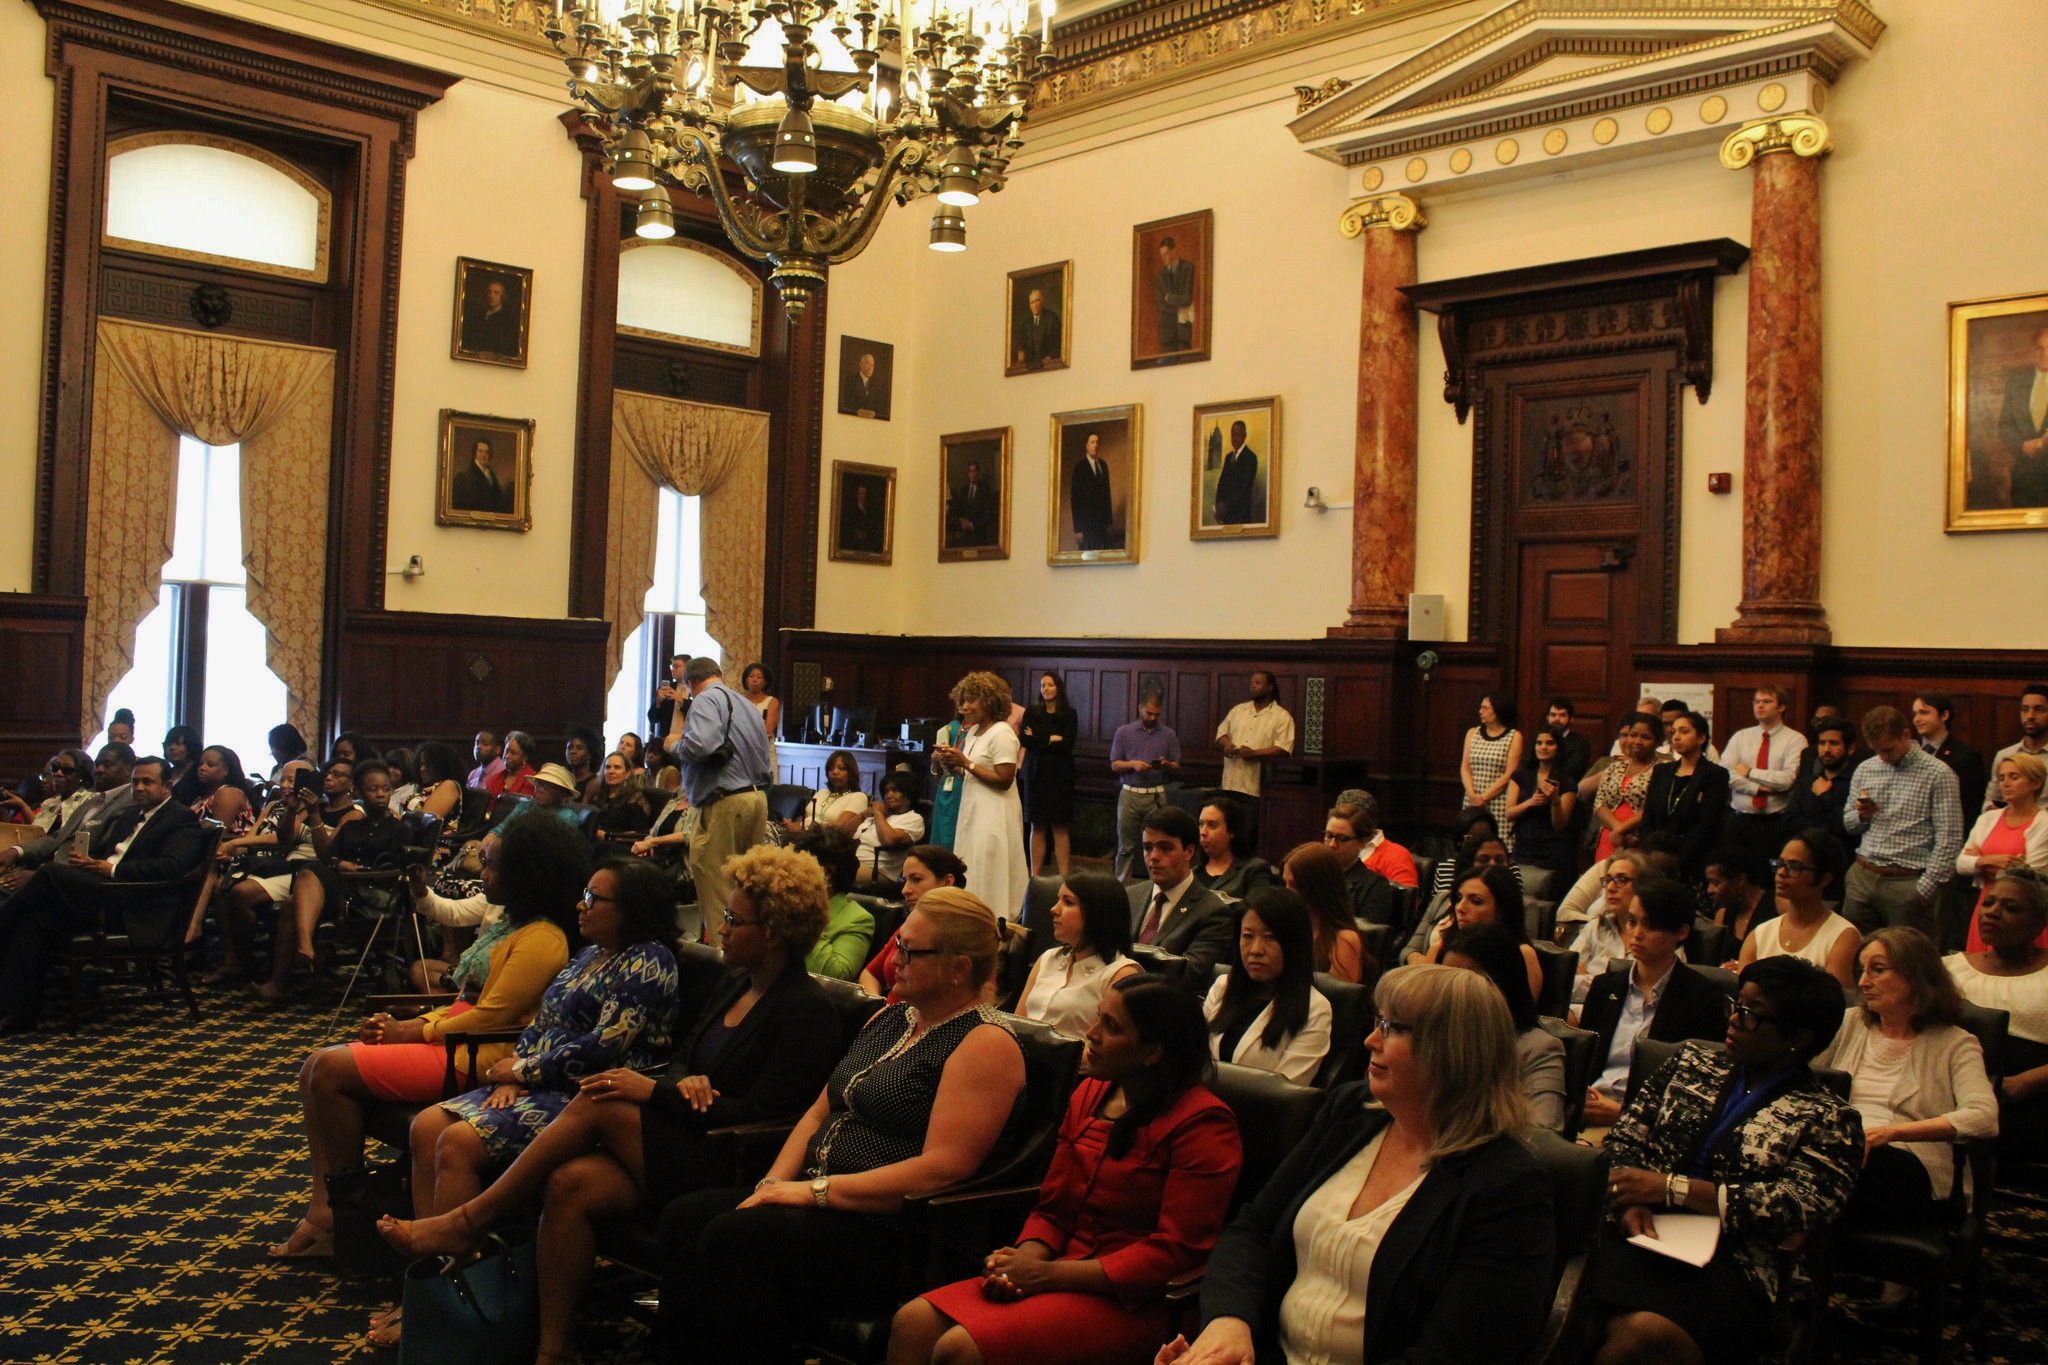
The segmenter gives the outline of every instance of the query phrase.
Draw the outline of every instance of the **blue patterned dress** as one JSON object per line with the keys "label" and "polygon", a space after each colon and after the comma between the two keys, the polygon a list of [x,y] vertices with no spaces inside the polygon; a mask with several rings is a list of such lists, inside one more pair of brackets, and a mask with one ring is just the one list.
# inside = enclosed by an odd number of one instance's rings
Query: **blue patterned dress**
{"label": "blue patterned dress", "polygon": [[491,1156],[498,1161],[511,1161],[571,1100],[580,1079],[612,1068],[645,1069],[665,1065],[673,1048],[679,989],[677,965],[667,947],[641,942],[600,961],[600,948],[590,945],[568,964],[552,983],[514,1050],[527,1091],[505,1108],[489,1109],[484,1104],[496,1087],[488,1084],[444,1102],[442,1107],[475,1128]]}

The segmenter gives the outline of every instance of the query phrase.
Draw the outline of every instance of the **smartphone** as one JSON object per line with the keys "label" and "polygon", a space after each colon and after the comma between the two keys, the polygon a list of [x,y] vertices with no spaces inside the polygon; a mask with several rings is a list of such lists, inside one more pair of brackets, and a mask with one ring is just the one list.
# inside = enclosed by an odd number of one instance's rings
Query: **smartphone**
{"label": "smartphone", "polygon": [[320,774],[309,768],[303,768],[295,771],[292,784],[293,792],[310,791],[319,792],[321,785]]}

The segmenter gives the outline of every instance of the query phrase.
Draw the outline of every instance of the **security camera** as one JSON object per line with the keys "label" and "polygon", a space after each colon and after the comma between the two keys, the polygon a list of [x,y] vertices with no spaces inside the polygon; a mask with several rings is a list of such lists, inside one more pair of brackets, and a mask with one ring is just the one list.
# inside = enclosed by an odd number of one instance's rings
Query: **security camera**
{"label": "security camera", "polygon": [[1319,486],[1311,485],[1307,490],[1304,506],[1310,509],[1326,510],[1326,505]]}

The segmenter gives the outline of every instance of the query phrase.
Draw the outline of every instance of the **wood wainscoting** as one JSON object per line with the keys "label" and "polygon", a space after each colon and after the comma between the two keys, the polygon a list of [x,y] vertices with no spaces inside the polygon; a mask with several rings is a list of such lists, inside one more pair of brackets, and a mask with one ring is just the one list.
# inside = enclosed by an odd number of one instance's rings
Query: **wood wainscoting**
{"label": "wood wainscoting", "polygon": [[10,790],[19,778],[40,768],[57,750],[80,743],[76,732],[83,690],[85,597],[0,592],[0,778]]}

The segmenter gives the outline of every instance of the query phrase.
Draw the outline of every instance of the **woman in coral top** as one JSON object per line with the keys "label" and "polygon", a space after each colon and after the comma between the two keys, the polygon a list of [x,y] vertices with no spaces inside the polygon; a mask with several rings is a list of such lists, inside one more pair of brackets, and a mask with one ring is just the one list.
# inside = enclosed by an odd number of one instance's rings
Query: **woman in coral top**
{"label": "woman in coral top", "polygon": [[1103,992],[1099,1015],[1087,1034],[1082,1080],[1074,1092],[1039,1199],[1016,1244],[989,1255],[982,1276],[936,1289],[899,1310],[890,1336],[889,1365],[980,1359],[990,1365],[1023,1365],[1055,1358],[1067,1365],[1139,1365],[1152,1359],[1169,1321],[1163,1293],[1170,1279],[1203,1264],[1222,1229],[1242,1161],[1235,1116],[1203,1083],[1212,1075],[1207,1026],[1193,996],[1155,976],[1138,974]]}
{"label": "woman in coral top", "polygon": [[[2038,871],[2048,871],[2048,817],[2041,809],[2044,784],[2048,784],[2048,766],[2041,758],[2021,752],[2001,760],[1994,775],[2004,806],[1982,813],[1956,862],[1958,874],[1975,878],[1980,904],[1999,874],[2010,866],[2026,866]],[[1973,913],[1969,924],[1967,951],[1975,955],[1989,950]],[[2048,931],[2037,946],[2048,947]]]}

